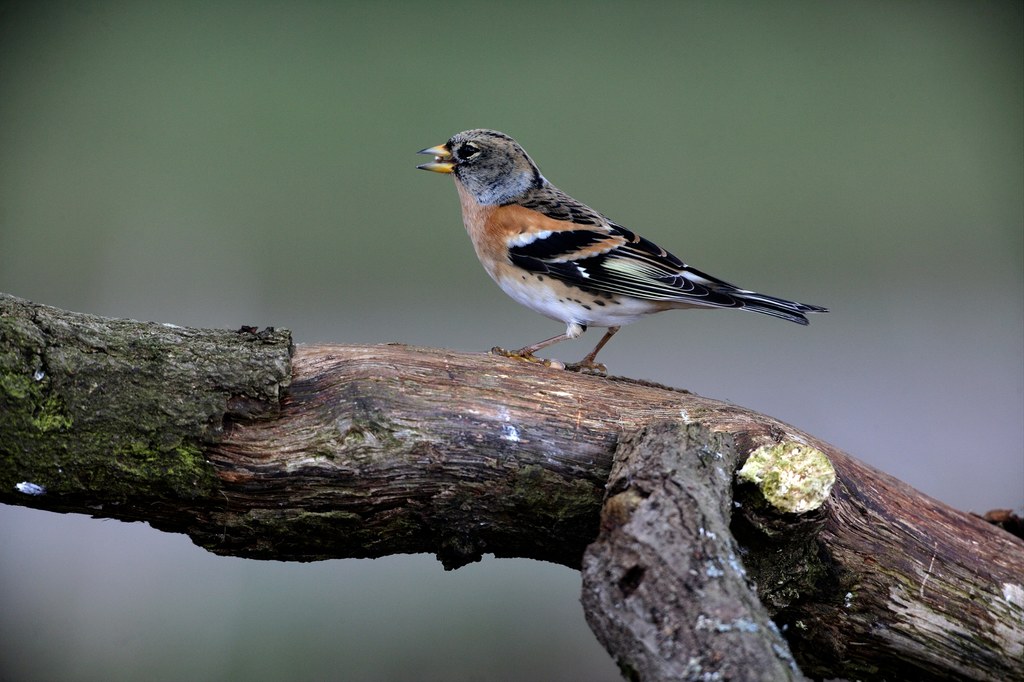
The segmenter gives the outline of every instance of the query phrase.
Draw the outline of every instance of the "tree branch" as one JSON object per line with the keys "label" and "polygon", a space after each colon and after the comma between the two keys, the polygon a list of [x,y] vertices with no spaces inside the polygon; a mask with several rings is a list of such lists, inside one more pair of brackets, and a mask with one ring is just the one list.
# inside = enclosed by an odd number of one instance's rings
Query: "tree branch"
{"label": "tree branch", "polygon": [[744,679],[768,682],[803,679],[785,641],[749,583],[738,546],[729,531],[732,502],[732,474],[741,456],[726,435],[712,434],[697,424],[675,422],[658,422],[623,437],[618,446],[603,507],[601,534],[586,550],[583,571],[583,603],[588,623],[630,679],[657,680]]}
{"label": "tree branch", "polygon": [[[586,561],[587,620],[617,619],[646,599],[672,613],[629,626],[629,636],[601,638],[625,667],[653,680],[660,674],[639,657],[636,644],[653,623],[676,625],[670,659],[707,645],[698,667],[703,671],[728,669],[742,629],[727,629],[749,615],[770,650],[780,643],[759,613],[761,605],[742,599],[733,576],[679,574],[678,558],[690,552],[725,571],[737,556],[806,675],[866,679],[1024,679],[1024,542],[951,508],[773,418],[682,391],[623,379],[582,376],[498,357],[396,345],[291,347],[287,331],[208,331],[73,314],[0,294],[0,502],[149,522],[159,529],[186,533],[201,546],[219,554],[301,561],[430,551],[451,569],[489,554],[544,559],[579,568]],[[782,512],[769,484],[717,484],[693,457],[716,437],[736,450],[718,465],[730,483],[736,467],[761,446],[796,444],[825,453],[837,480],[825,503],[801,513]],[[669,524],[648,564],[635,563],[637,541],[610,531],[646,525]],[[647,513],[652,499],[677,510],[656,523]],[[665,442],[674,439],[679,473],[672,474]],[[788,668],[784,648],[761,660]],[[740,513],[730,515],[728,488],[733,487]],[[706,486],[699,500],[687,486]],[[641,450],[649,464],[630,463]]]}

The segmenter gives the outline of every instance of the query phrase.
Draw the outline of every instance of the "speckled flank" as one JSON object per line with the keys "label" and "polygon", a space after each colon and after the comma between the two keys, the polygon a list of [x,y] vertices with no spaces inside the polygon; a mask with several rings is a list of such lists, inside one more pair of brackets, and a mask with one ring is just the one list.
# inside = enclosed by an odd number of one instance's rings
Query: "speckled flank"
{"label": "speckled flank", "polygon": [[499,264],[491,275],[504,292],[519,303],[551,319],[566,322],[573,321],[586,326],[608,327],[625,325],[634,322],[645,315],[658,311],[649,302],[625,298],[612,298],[604,294],[587,292],[549,277],[533,273],[526,273],[509,265]]}

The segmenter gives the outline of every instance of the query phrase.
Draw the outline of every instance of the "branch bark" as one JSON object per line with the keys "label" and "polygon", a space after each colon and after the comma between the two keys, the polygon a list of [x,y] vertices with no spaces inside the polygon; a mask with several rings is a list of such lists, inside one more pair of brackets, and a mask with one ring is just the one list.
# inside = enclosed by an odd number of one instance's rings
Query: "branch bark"
{"label": "branch bark", "polygon": [[741,550],[730,533],[733,473],[741,457],[726,435],[711,433],[697,424],[686,425],[676,422],[658,422],[625,436],[619,442],[607,488],[600,535],[585,551],[583,573],[583,605],[590,626],[630,679],[657,680],[745,679],[769,682],[803,679],[784,639],[750,585],[740,558]]}
{"label": "branch bark", "polygon": [[[801,673],[789,667],[786,646],[809,677],[1024,680],[1024,543],[974,517],[958,512],[800,431],[764,415],[674,389],[624,379],[583,376],[487,355],[390,345],[292,347],[287,331],[245,329],[235,332],[188,329],[69,313],[0,294],[0,502],[149,522],[157,529],[187,533],[198,545],[220,554],[299,561],[433,551],[449,569],[491,554],[536,558],[584,569],[587,619],[623,668],[646,680],[724,672],[734,679],[776,679]],[[758,447],[794,443],[824,452],[837,477],[825,504],[801,513],[783,512],[764,486],[734,483],[734,470]],[[709,466],[708,451],[723,458]]]}

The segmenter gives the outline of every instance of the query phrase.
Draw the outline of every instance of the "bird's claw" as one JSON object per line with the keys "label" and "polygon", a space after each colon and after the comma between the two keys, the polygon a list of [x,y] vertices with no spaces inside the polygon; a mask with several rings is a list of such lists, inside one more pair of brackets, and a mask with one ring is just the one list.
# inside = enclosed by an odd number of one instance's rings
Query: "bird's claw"
{"label": "bird's claw", "polygon": [[565,369],[567,365],[557,360],[549,359],[537,357],[531,353],[520,350],[512,351],[495,346],[490,351],[492,354],[537,364],[557,369]]}
{"label": "bird's claw", "polygon": [[565,365],[566,370],[594,376],[607,376],[607,368],[604,364],[586,360]]}

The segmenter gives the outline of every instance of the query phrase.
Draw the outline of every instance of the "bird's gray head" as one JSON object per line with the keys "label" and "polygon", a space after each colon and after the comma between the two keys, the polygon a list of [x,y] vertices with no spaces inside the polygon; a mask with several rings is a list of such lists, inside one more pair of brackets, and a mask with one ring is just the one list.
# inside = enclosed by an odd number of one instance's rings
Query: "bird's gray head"
{"label": "bird's gray head", "polygon": [[419,153],[435,154],[435,162],[419,165],[421,169],[454,174],[456,178],[481,204],[496,205],[508,203],[519,197],[531,188],[543,186],[546,182],[536,165],[514,139],[500,132],[486,129],[475,129],[458,133],[450,138],[445,144],[423,150]]}

